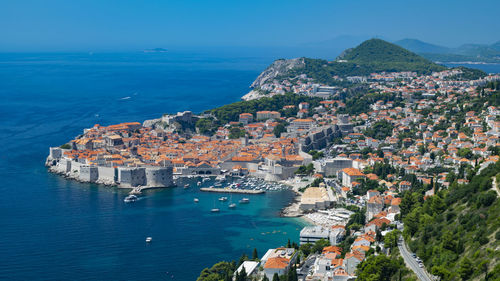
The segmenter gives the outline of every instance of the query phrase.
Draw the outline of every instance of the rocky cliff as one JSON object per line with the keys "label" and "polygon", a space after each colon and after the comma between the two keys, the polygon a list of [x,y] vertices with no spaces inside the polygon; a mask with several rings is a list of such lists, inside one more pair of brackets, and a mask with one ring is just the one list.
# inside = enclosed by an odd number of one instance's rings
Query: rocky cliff
{"label": "rocky cliff", "polygon": [[244,100],[249,100],[256,99],[263,96],[260,92],[255,90],[260,89],[263,85],[270,82],[277,77],[286,73],[293,68],[302,67],[305,65],[304,58],[296,58],[294,59],[280,59],[276,60],[259,75],[256,79],[251,85],[252,91],[241,98]]}
{"label": "rocky cliff", "polygon": [[251,84],[251,88],[255,89],[259,88],[267,82],[271,81],[276,77],[285,73],[295,67],[300,67],[304,66],[304,58],[296,58],[294,59],[282,59],[276,60],[258,76],[256,80]]}

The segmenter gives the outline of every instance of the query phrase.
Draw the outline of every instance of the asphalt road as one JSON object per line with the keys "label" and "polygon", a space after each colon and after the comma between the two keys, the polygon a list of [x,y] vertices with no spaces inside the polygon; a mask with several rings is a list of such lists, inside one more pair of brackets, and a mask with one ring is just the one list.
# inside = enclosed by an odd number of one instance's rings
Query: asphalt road
{"label": "asphalt road", "polygon": [[403,258],[407,266],[414,271],[419,280],[424,281],[432,281],[426,273],[424,268],[420,268],[418,262],[411,255],[411,254],[402,243],[405,241],[401,239],[399,243],[398,242],[398,247]]}
{"label": "asphalt road", "polygon": [[306,259],[300,269],[299,278],[297,279],[301,280],[305,280],[305,278],[308,274],[308,273],[312,268],[316,259],[317,256],[315,255],[311,255],[310,257]]}

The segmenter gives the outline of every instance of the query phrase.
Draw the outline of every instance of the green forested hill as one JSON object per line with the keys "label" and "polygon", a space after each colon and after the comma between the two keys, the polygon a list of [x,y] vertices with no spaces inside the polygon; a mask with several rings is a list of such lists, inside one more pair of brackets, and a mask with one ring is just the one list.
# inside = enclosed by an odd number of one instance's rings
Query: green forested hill
{"label": "green forested hill", "polygon": [[500,280],[500,201],[497,197],[497,193],[492,185],[493,179],[500,181],[500,161],[485,169],[478,175],[471,176],[474,172],[469,176],[470,182],[465,184],[452,183],[448,190],[439,191],[437,195],[424,199],[421,192],[405,193],[401,205],[401,213],[405,226],[404,236],[410,247],[423,261],[432,274],[440,276],[442,280]]}
{"label": "green forested hill", "polygon": [[409,71],[416,72],[420,74],[427,74],[433,71],[440,71],[446,69],[446,67],[436,64],[420,56],[394,44],[378,39],[372,39],[364,42],[355,48],[349,49],[339,56],[336,61],[328,61],[321,59],[304,58],[304,66],[299,68],[294,68],[280,76],[280,78],[289,78],[304,74],[318,82],[324,84],[345,86],[346,81],[342,82],[334,79],[333,76],[345,77],[350,76],[364,76],[376,72],[392,72]]}
{"label": "green forested hill", "polygon": [[372,39],[364,42],[355,48],[347,50],[339,57],[339,59],[362,66],[376,72],[383,71],[413,71],[421,73],[444,70],[444,66],[438,65],[424,58],[401,47],[380,39]]}

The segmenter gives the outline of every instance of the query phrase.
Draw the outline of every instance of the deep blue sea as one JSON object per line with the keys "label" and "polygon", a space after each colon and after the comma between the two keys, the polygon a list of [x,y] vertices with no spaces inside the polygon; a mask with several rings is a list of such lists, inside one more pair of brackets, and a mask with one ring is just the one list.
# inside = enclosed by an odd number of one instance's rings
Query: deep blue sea
{"label": "deep blue sea", "polygon": [[[178,188],[146,191],[144,198],[132,205],[122,202],[127,192],[114,188],[79,183],[48,173],[44,166],[44,160],[48,153],[48,147],[62,144],[97,123],[104,125],[128,121],[141,121],[177,111],[190,110],[196,112],[239,100],[259,73],[271,62],[272,58],[215,54],[167,53],[137,53],[121,54],[98,53],[64,54],[0,54],[0,208],[0,280],[195,280],[201,270],[218,261],[238,259],[242,253],[250,254],[255,246],[261,256],[267,248],[284,245],[288,238],[297,241],[302,222],[295,219],[279,218],[279,210],[291,201],[293,194],[289,191],[269,192],[264,195],[249,196],[252,202],[232,210],[216,200],[221,194],[202,194],[194,187],[188,189]],[[221,208],[220,214],[209,213],[215,204]],[[148,236],[153,237],[153,242],[147,246],[144,239]],[[198,197],[201,203],[193,204],[193,197]]]}

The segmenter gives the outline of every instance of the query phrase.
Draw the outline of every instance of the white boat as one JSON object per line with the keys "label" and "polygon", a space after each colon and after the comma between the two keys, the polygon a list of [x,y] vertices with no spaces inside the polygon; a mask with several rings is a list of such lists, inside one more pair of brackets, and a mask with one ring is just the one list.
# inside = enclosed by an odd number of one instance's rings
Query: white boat
{"label": "white boat", "polygon": [[194,202],[197,203],[199,202],[199,199],[198,198],[194,198]]}
{"label": "white boat", "polygon": [[133,195],[128,195],[124,200],[125,203],[129,203],[134,202],[138,200],[138,197],[137,196],[132,194]]}
{"label": "white boat", "polygon": [[221,210],[218,208],[215,208],[211,209],[211,212],[216,213],[214,212],[218,212]]}
{"label": "white boat", "polygon": [[185,188],[189,188],[190,185],[189,184],[185,184],[184,187]]}
{"label": "white boat", "polygon": [[199,186],[203,185],[202,184],[202,182],[198,181],[197,184]]}
{"label": "white boat", "polygon": [[242,204],[249,203],[250,201],[250,199],[248,198],[243,198],[238,202]]}
{"label": "white boat", "polygon": [[221,197],[220,196],[219,201],[227,201],[228,198],[226,197]]}
{"label": "white boat", "polygon": [[211,179],[208,177],[204,177],[206,178],[203,178],[202,182],[203,180],[203,182],[208,181]]}
{"label": "white boat", "polygon": [[148,243],[152,242],[152,237],[147,237],[146,240],[147,244]]}
{"label": "white boat", "polygon": [[230,205],[229,203],[229,208],[235,208],[236,206],[236,204],[235,203],[231,203]]}

